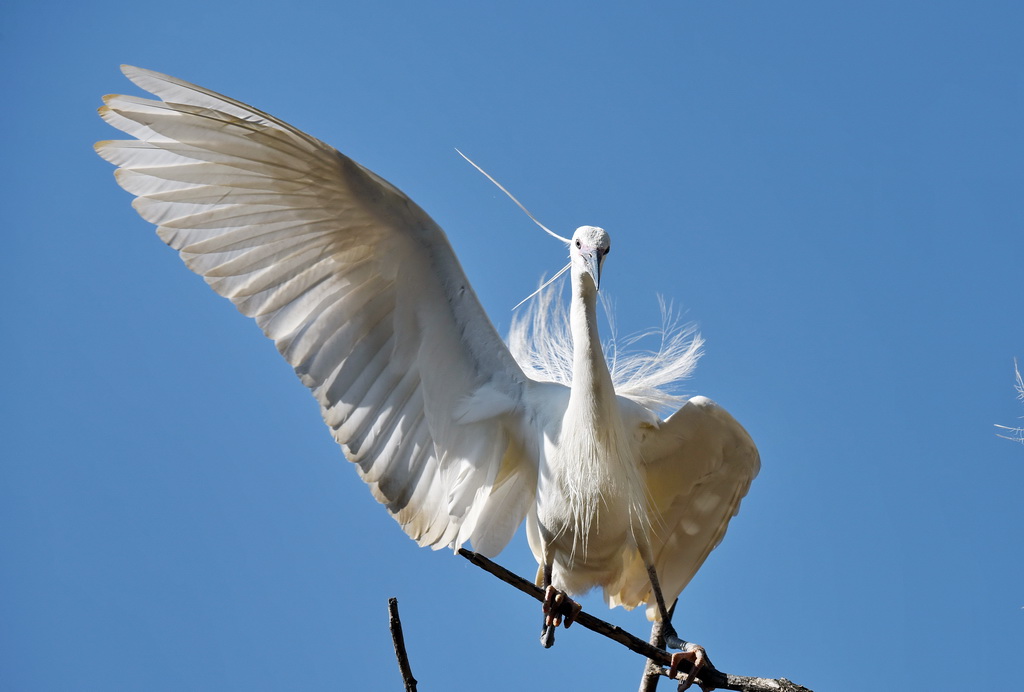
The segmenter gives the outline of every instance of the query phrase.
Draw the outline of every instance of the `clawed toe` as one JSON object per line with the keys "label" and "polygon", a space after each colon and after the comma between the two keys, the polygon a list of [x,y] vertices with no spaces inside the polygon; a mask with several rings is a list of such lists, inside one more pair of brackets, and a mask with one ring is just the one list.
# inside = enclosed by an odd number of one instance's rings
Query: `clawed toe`
{"label": "clawed toe", "polygon": [[[682,651],[673,653],[671,657],[671,664],[669,670],[669,677],[675,678],[680,665],[684,660],[689,662],[691,666],[690,672],[680,680],[678,690],[683,691],[690,687],[702,669],[710,664],[705,649],[697,644],[685,643]],[[701,684],[702,692],[710,692],[713,688]]]}
{"label": "clawed toe", "polygon": [[563,623],[566,628],[570,626],[581,611],[581,605],[568,597],[565,592],[556,589],[552,586],[548,586],[545,593],[545,599],[543,605],[543,611],[545,615],[545,624],[556,627]]}
{"label": "clawed toe", "polygon": [[581,605],[570,598],[565,593],[549,585],[545,591],[545,598],[543,603],[544,623],[541,639],[542,644],[546,649],[554,644],[554,631],[560,624],[567,628],[574,622],[581,610]]}

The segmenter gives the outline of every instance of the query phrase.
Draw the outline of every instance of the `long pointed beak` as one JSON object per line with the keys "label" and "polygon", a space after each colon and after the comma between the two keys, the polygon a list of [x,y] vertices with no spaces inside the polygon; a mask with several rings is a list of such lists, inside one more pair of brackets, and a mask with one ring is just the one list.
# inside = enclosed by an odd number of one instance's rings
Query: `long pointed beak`
{"label": "long pointed beak", "polygon": [[598,290],[600,289],[601,268],[602,264],[599,253],[597,249],[582,251],[581,255],[585,263],[586,270],[592,277]]}

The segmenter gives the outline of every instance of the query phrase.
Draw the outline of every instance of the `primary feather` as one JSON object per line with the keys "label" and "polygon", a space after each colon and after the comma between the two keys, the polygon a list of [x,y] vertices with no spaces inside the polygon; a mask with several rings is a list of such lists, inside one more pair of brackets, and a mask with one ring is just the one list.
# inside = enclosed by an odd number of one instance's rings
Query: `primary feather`
{"label": "primary feather", "polygon": [[[757,451],[747,434],[726,412],[700,397],[663,422],[655,411],[682,401],[669,385],[690,374],[703,342],[690,328],[667,325],[660,349],[627,358],[614,349],[609,392],[603,395],[576,372],[570,318],[548,290],[513,327],[508,349],[484,313],[441,228],[396,187],[319,140],[245,104],[166,75],[126,66],[125,75],[160,100],[108,95],[101,117],[134,139],[97,143],[98,154],[117,165],[117,182],[136,197],[134,206],[195,273],[257,323],[318,401],[324,421],[373,494],[417,543],[435,548],[470,543],[483,554],[499,553],[525,518],[537,558],[554,562],[556,583],[575,592],[601,585],[610,603],[631,607],[650,600],[650,586],[640,570],[651,560],[669,576],[666,596],[674,598],[720,539],[758,467]],[[574,265],[574,292],[581,276]]]}

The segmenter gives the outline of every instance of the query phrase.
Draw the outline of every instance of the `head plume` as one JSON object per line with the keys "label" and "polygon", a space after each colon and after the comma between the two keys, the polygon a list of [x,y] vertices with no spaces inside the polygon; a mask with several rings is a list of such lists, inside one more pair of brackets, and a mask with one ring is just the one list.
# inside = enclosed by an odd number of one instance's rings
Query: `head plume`
{"label": "head plume", "polygon": [[540,222],[503,186],[499,183],[490,175],[458,149],[456,148],[457,153],[495,185],[503,192],[536,224],[547,233],[553,237],[567,244],[570,244],[570,239],[560,236],[549,229]]}

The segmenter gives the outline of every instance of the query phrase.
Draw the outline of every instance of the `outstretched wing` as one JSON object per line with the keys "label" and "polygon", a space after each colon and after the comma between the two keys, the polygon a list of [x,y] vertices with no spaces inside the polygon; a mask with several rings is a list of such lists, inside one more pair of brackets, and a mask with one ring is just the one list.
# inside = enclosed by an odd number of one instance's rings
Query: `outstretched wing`
{"label": "outstretched wing", "polygon": [[[694,397],[658,427],[645,429],[641,446],[642,466],[650,500],[651,552],[666,602],[671,605],[724,536],[729,522],[738,512],[740,503],[760,469],[759,454],[750,436],[728,412],[706,397]],[[610,604],[631,607],[648,601],[648,618],[656,619],[657,609],[650,594],[650,582],[642,559],[635,553],[627,564],[617,590],[608,594]]]}
{"label": "outstretched wing", "polygon": [[212,288],[254,319],[318,400],[325,421],[374,494],[415,541],[435,548],[472,541],[476,549],[493,555],[506,544],[522,520],[534,490],[536,459],[516,438],[525,377],[483,311],[441,228],[400,190],[322,142],[250,106],[162,74],[124,66],[125,76],[162,100],[109,95],[100,111],[104,120],[137,140],[99,142],[97,152],[116,165],[118,183],[137,197],[133,206]]}

